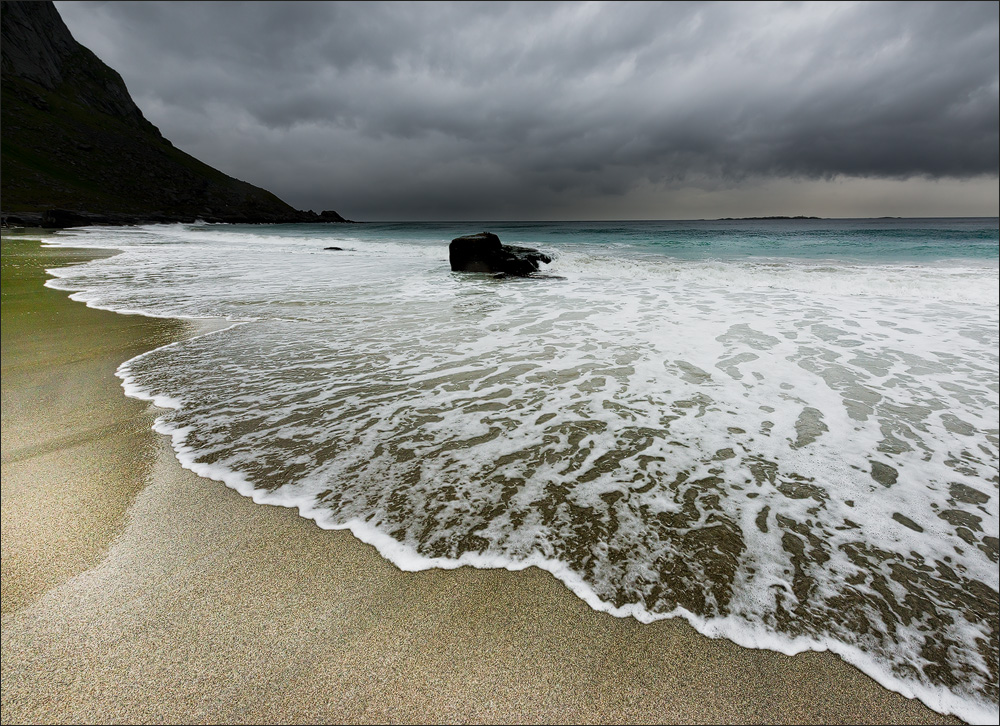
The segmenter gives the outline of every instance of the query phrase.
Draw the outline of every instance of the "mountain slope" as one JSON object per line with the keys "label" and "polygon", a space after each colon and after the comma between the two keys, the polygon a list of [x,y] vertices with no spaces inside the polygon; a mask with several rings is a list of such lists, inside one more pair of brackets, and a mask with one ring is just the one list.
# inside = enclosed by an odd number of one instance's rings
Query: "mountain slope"
{"label": "mountain slope", "polygon": [[270,192],[228,176],[175,148],[143,115],[131,98],[120,75],[75,41],[51,2],[19,2],[4,0],[0,5],[2,73],[0,201],[4,214],[33,224],[43,221],[51,226],[91,223],[124,223],[164,221],[281,222],[346,221],[333,211],[321,215],[296,210]]}

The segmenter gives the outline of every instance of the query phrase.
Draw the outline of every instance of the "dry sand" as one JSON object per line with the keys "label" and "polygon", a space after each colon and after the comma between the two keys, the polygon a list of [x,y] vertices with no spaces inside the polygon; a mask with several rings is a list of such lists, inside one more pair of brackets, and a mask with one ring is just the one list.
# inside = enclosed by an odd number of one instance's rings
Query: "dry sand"
{"label": "dry sand", "polygon": [[[7,264],[21,255],[49,260],[51,253],[3,239],[3,503],[2,722],[257,722],[402,722],[961,723],[885,689],[829,652],[790,657],[705,638],[681,620],[644,625],[593,611],[550,575],[534,568],[521,572],[461,570],[403,573],[346,532],[325,532],[290,510],[258,505],[219,484],[180,468],[165,438],[148,430],[153,411],[124,397],[113,372],[120,361],[185,330],[177,324],[92,311],[33,280],[15,306],[9,306]],[[37,324],[24,322],[40,308]],[[8,326],[11,312],[24,319]]]}

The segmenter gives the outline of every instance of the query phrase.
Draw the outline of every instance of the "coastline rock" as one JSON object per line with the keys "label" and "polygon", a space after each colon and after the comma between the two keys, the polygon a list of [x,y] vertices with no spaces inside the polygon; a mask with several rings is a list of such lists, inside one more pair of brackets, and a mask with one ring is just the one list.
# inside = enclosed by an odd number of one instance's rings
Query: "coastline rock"
{"label": "coastline rock", "polygon": [[97,225],[104,226],[120,226],[179,223],[190,224],[201,222],[239,224],[333,223],[338,222],[355,223],[350,220],[323,218],[313,213],[303,212],[292,214],[270,214],[263,212],[240,214],[215,214],[208,212],[199,214],[183,213],[167,213],[160,211],[145,213],[113,212],[95,212],[56,208],[41,211],[0,212],[3,227],[36,227],[52,229]]}
{"label": "coastline rock", "polygon": [[551,263],[551,257],[535,249],[509,245],[503,245],[497,235],[489,232],[482,232],[477,234],[461,236],[452,240],[449,247],[449,258],[452,271],[499,273],[515,276],[527,276],[538,271],[540,262]]}
{"label": "coastline rock", "polygon": [[144,116],[131,97],[120,75],[73,38],[53,3],[3,0],[0,16],[0,121],[3,131],[3,152],[0,156],[0,192],[3,214],[11,224],[21,221],[46,227],[192,222],[258,224],[351,222],[334,211],[314,212],[295,209],[270,192],[218,171],[173,146]]}

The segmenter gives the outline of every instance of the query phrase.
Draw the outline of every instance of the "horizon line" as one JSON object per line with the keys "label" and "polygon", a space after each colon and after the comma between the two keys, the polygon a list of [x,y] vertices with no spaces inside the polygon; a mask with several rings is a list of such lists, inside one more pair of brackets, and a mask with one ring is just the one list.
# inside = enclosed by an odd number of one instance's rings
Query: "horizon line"
{"label": "horizon line", "polygon": [[488,219],[484,218],[468,219],[433,219],[427,220],[405,219],[357,220],[350,223],[364,224],[369,223],[391,223],[410,224],[414,223],[433,224],[491,223],[499,224],[520,223],[598,223],[651,222],[705,222],[728,221],[785,221],[800,222],[804,221],[891,220],[921,220],[1000,219],[999,215],[905,216],[840,217],[796,216],[772,215],[768,216],[693,218],[656,218],[582,219]]}

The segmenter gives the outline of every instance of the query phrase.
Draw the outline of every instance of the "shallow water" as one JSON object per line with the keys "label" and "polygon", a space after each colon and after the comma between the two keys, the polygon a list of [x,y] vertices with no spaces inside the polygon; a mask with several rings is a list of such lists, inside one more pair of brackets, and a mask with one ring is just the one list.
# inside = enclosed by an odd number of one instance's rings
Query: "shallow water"
{"label": "shallow water", "polygon": [[[125,254],[58,271],[53,284],[96,306],[147,314],[230,320],[233,327],[141,355],[120,369],[128,392],[172,408],[158,420],[184,464],[264,502],[293,506],[326,528],[348,527],[404,569],[459,566],[547,568],[594,607],[643,620],[682,615],[707,634],[789,653],[807,649],[832,649],[889,687],[972,721],[994,720],[998,701],[998,417],[998,239],[996,219],[433,225],[176,225],[72,230],[56,237],[64,245],[117,247]],[[504,242],[540,247],[555,257],[547,279],[499,279],[448,271],[447,241],[482,228],[498,233]]]}

